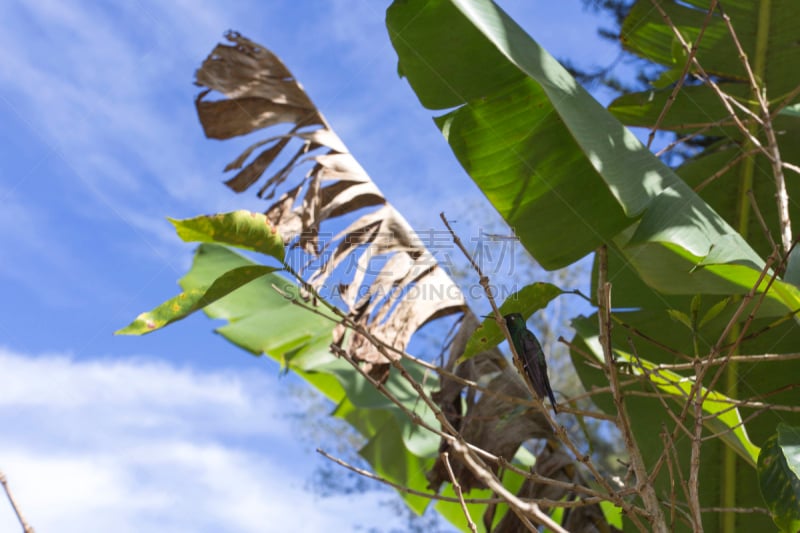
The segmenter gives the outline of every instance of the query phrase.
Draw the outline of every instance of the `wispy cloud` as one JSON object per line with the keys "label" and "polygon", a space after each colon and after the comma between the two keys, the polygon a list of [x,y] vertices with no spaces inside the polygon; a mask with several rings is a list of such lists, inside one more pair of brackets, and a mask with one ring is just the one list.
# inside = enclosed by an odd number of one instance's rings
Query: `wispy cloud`
{"label": "wispy cloud", "polygon": [[[60,198],[75,212],[90,213],[96,219],[134,225],[156,240],[165,236],[127,215],[126,211],[134,211],[157,218],[183,210],[196,211],[198,204],[209,210],[224,206],[228,198],[214,181],[216,172],[210,165],[212,149],[204,142],[195,115],[191,79],[195,68],[237,12],[209,2],[180,6],[143,2],[113,6],[88,2],[44,2],[37,4],[4,3],[0,8],[3,20],[14,21],[0,37],[0,59],[5,67],[0,72],[0,104],[2,111],[14,119],[40,158],[56,158],[52,165],[61,168],[71,187],[83,194]],[[23,180],[52,181],[47,168],[32,172],[21,171],[10,181],[22,190]]]}
{"label": "wispy cloud", "polygon": [[0,169],[5,184],[0,191],[7,231],[0,231],[0,248],[16,251],[0,264],[0,276],[25,286],[52,307],[85,301],[92,292],[109,304],[123,300],[116,275],[128,266],[167,268],[174,279],[184,271],[192,251],[175,236],[165,216],[187,216],[242,206],[242,200],[223,192],[213,162],[213,148],[206,144],[194,114],[192,72],[237,12],[214,2],[167,4],[150,1],[113,5],[82,1],[61,2],[46,0],[38,4],[0,3],[0,18],[10,22],[0,37],[0,116],[6,121],[1,133],[23,149],[10,149]]}
{"label": "wispy cloud", "polygon": [[[193,371],[146,359],[101,359],[78,361],[63,355],[26,356],[0,348],[0,374],[5,377],[0,393],[0,467],[8,475],[20,505],[37,531],[79,532],[92,531],[134,532],[164,530],[179,532],[351,531],[359,525],[389,527],[393,522],[380,515],[386,492],[318,498],[302,487],[319,458],[310,456],[293,432],[292,409],[286,400],[286,386],[271,375]],[[0,504],[0,531],[14,531],[14,517],[6,504]]]}

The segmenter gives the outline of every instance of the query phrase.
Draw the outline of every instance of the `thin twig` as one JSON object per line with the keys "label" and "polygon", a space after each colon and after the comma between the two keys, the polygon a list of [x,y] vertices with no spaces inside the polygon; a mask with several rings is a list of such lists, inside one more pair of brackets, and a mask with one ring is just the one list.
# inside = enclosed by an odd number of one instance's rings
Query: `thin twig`
{"label": "thin twig", "polygon": [[[692,64],[696,67],[699,76],[712,90],[718,97],[728,113],[741,133],[746,138],[768,158],[772,159],[772,153],[766,148],[762,144],[755,135],[753,135],[738,116],[733,108],[734,105],[759,122],[762,122],[761,118],[742,106],[734,99],[724,92],[713,79],[705,70],[696,58],[690,56]],[[663,8],[658,0],[650,0],[655,8],[659,12],[665,23],[672,31],[677,40],[688,55],[691,53],[691,48],[677,27]]]}
{"label": "thin twig", "polygon": [[[777,270],[774,270],[765,288],[761,293],[758,300],[749,314],[740,330],[734,343],[728,348],[728,352],[709,384],[704,399],[705,399],[721,377],[730,359],[735,354],[751,324],[755,318],[756,313],[766,298],[767,293],[777,277]],[[764,275],[768,270],[778,253],[777,248],[767,260],[765,267],[762,271],[756,283],[747,294],[751,299],[755,296],[755,292],[763,280]],[[706,373],[710,368],[709,364],[704,364],[702,375],[704,377]],[[708,358],[708,363],[713,360],[714,353],[712,352]],[[735,316],[738,321],[738,315],[733,315]]]}
{"label": "thin twig", "polygon": [[715,400],[716,403],[725,403],[729,406],[709,416],[718,416],[737,409],[740,407],[746,407],[754,409],[763,410],[767,409],[772,410],[779,410],[793,412],[800,412],[800,406],[781,405],[772,403],[765,403],[763,400],[775,395],[791,391],[800,387],[800,383],[791,383],[765,393],[754,396],[750,399],[739,400],[730,398]]}
{"label": "thin twig", "polygon": [[770,116],[773,121],[781,111],[792,103],[795,98],[800,92],[800,84],[795,87],[795,88],[788,92],[781,102],[776,105],[773,109]]}
{"label": "thin twig", "polygon": [[665,351],[683,359],[688,360],[693,359],[688,355],[683,353],[653,338],[634,327],[624,322],[617,317],[611,315],[611,319],[614,323],[619,325],[638,337]]}
{"label": "thin twig", "polygon": [[686,142],[705,133],[705,132],[713,127],[721,126],[724,121],[720,120],[713,123],[710,123],[691,133],[673,141],[663,148],[654,154],[659,157],[677,146]]}
{"label": "thin twig", "polygon": [[[773,362],[800,359],[800,353],[790,353],[788,354],[767,354],[745,355],[735,355],[728,358],[728,362],[745,363],[754,363]],[[679,363],[675,364],[659,364],[654,366],[651,370],[668,370],[672,371],[685,370],[690,370],[694,367],[692,363]],[[712,366],[721,364],[724,362],[718,358],[708,364]]]}
{"label": "thin twig", "polygon": [[700,388],[703,376],[703,366],[699,356],[695,361],[695,372],[697,389],[693,389],[694,394],[693,409],[694,420],[693,433],[691,440],[690,459],[690,467],[688,481],[688,486],[689,496],[687,501],[694,531],[699,532],[703,532],[702,519],[700,508],[700,492],[699,488],[700,482],[700,460],[702,440],[703,420],[703,398],[699,393]]}
{"label": "thin twig", "polygon": [[[754,285],[742,298],[739,305],[705,360],[704,365],[708,366],[721,351],[733,328],[738,321],[739,317],[744,311],[747,306],[754,297],[765,276],[770,269],[774,260],[774,256],[769,256],[765,262]],[[734,355],[731,352],[730,356]]]}
{"label": "thin twig", "polygon": [[368,471],[352,465],[341,459],[336,457],[317,447],[316,451],[321,455],[341,466],[353,472],[362,476],[379,482],[405,493],[435,500],[453,503],[459,503],[463,501],[470,504],[491,504],[506,503],[502,498],[458,498],[440,495],[435,493],[426,492],[413,489],[404,485],[399,484]]}
{"label": "thin twig", "polygon": [[798,174],[800,174],[800,166],[795,165],[787,162],[782,162],[781,165],[785,168],[789,169]]}
{"label": "thin twig", "polygon": [[427,423],[416,413],[410,409],[400,400],[387,389],[384,384],[374,378],[358,364],[346,350],[334,344],[329,347],[335,354],[343,358],[352,366],[375,388],[401,409],[413,423],[445,439],[449,439],[458,432],[449,423],[443,424],[449,432],[446,432]]}
{"label": "thin twig", "polygon": [[471,517],[463,496],[461,487],[454,473],[449,460],[449,453],[445,451],[441,455],[446,469],[450,478],[454,491],[456,494],[468,524],[468,526],[473,533],[477,533],[477,528]]}
{"label": "thin twig", "polygon": [[[793,319],[796,315],[800,314],[800,307],[794,310],[789,312],[756,331],[745,336],[742,340],[742,342],[754,339],[768,332]],[[722,345],[722,349],[726,349],[734,343],[732,343]]]}
{"label": "thin twig", "polygon": [[778,246],[777,246],[758,206],[753,190],[751,189],[746,192],[747,195],[754,213],[761,227],[765,237],[769,242],[772,250],[775,251],[779,250]]}
{"label": "thin twig", "polygon": [[770,511],[767,509],[759,507],[752,507],[748,508],[740,507],[705,507],[701,508],[701,512],[708,513],[751,513],[762,514],[770,516]]}
{"label": "thin twig", "polygon": [[700,192],[714,181],[726,173],[742,160],[755,155],[760,152],[758,149],[753,149],[741,153],[699,184],[692,189],[696,192]]}
{"label": "thin twig", "polygon": [[[671,505],[670,510],[670,529],[674,531],[675,529],[675,513],[676,491],[676,479],[675,470],[680,471],[680,464],[676,463],[673,468],[672,454],[668,452],[669,453],[664,454],[666,461],[670,485],[670,501]],[[665,425],[662,423],[662,430],[660,434],[663,444],[665,450],[670,450],[674,449],[674,444]]]}

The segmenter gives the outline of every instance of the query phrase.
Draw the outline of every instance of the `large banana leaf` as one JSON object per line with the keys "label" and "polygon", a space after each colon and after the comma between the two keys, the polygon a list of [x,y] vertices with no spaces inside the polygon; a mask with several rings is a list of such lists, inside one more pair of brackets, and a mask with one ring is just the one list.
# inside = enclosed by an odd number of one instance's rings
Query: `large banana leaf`
{"label": "large banana leaf", "polygon": [[[682,180],[648,151],[626,128],[575,82],[565,69],[495,4],[480,0],[413,0],[394,3],[387,12],[387,25],[399,58],[399,72],[406,77],[423,105],[432,109],[457,108],[435,119],[462,165],[540,264],[550,269],[567,265],[603,244],[615,242],[639,276],[660,292],[669,294],[746,293],[765,263],[741,236]],[[762,311],[785,312],[800,307],[800,291],[790,285],[768,295],[775,305]],[[634,230],[621,240],[620,235],[630,227]],[[451,30],[440,31],[443,24]],[[667,271],[662,265],[672,263]]]}

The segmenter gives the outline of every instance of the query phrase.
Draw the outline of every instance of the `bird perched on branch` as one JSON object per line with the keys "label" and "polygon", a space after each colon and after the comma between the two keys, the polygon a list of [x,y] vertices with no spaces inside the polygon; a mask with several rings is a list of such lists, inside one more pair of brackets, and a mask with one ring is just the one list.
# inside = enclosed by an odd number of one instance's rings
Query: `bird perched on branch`
{"label": "bird perched on branch", "polygon": [[549,381],[545,356],[539,341],[531,331],[527,329],[525,318],[519,313],[512,313],[503,316],[508,330],[521,363],[522,369],[539,399],[544,400],[546,394],[550,399],[553,410],[557,415],[556,402]]}

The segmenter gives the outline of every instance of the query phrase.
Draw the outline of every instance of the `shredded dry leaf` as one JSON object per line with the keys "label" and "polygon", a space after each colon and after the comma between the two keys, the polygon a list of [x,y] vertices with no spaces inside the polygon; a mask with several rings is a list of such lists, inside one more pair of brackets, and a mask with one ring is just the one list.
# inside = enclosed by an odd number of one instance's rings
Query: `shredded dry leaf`
{"label": "shredded dry leaf", "polygon": [[[277,227],[287,244],[302,248],[306,253],[324,258],[317,269],[308,273],[307,282],[320,289],[336,274],[351,276],[341,286],[341,296],[352,319],[366,327],[372,334],[398,349],[404,350],[414,332],[431,320],[465,311],[465,300],[455,283],[443,270],[402,215],[392,206],[334,132],[283,63],[267,49],[235,33],[228,33],[232,45],[219,44],[197,72],[197,84],[207,88],[197,98],[198,113],[207,137],[230,138],[287,122],[289,131],[252,144],[226,166],[226,170],[238,172],[225,182],[233,191],[244,192],[262,181],[257,195],[271,200],[288,180],[291,186],[268,207],[265,214]],[[371,365],[384,365],[389,362],[374,346],[358,335],[344,337],[339,328],[336,343],[344,342],[355,359]],[[323,223],[361,211],[372,207],[327,242],[319,242]],[[367,280],[372,265],[382,258],[386,261],[378,275]],[[264,179],[268,169],[282,158],[286,159],[275,172]],[[211,90],[224,95],[225,99],[207,100]]]}

